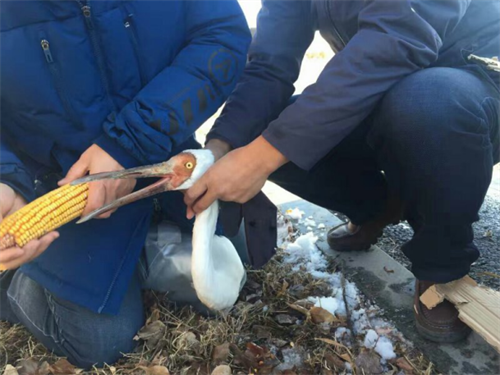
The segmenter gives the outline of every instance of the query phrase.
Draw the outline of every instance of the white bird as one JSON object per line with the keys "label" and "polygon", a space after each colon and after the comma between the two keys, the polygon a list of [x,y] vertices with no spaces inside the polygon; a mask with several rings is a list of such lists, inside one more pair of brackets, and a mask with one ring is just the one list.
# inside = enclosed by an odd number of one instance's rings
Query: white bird
{"label": "white bird", "polygon": [[[192,252],[191,269],[194,287],[198,297],[203,304],[213,310],[224,310],[233,306],[246,279],[246,272],[237,251],[234,246],[226,237],[215,234],[219,210],[219,204],[216,200],[210,207],[196,216],[192,236]],[[75,181],[72,184],[108,179],[160,177],[159,181],[143,189],[123,197],[93,212],[81,219],[78,223],[82,223],[105,212],[146,197],[167,191],[188,189],[214,164],[214,156],[210,150],[186,150],[164,163],[114,172],[94,174]]]}

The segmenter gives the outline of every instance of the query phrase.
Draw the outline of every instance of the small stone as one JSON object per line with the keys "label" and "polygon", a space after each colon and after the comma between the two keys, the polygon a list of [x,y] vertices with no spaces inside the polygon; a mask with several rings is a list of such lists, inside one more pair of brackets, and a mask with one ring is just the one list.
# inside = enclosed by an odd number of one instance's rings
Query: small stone
{"label": "small stone", "polygon": [[291,325],[295,323],[296,322],[296,318],[293,318],[292,316],[285,314],[279,314],[275,316],[275,320],[280,324],[285,325]]}
{"label": "small stone", "polygon": [[356,357],[355,362],[356,366],[360,369],[366,374],[382,374],[383,369],[380,363],[380,357],[372,351],[363,351]]}
{"label": "small stone", "polygon": [[219,365],[212,371],[211,375],[231,375],[232,373],[231,368],[227,365]]}
{"label": "small stone", "polygon": [[215,347],[212,354],[212,360],[215,362],[222,362],[226,361],[230,354],[230,343],[226,343]]}
{"label": "small stone", "polygon": [[200,343],[196,336],[193,332],[188,331],[181,335],[179,342],[180,346],[187,349],[197,352],[200,350]]}

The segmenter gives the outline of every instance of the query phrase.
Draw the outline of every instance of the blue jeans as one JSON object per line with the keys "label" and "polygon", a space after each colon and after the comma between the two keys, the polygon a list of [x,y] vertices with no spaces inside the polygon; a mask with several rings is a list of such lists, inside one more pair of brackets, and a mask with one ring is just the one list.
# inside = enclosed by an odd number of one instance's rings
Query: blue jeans
{"label": "blue jeans", "polygon": [[121,353],[127,353],[132,351],[137,343],[132,340],[138,330],[143,326],[144,316],[141,287],[137,276],[132,280],[118,315],[114,316],[95,313],[87,309],[56,297],[20,271],[8,271],[0,276],[8,280],[0,280],[0,284],[8,284],[7,293],[1,301],[0,312],[0,320],[5,320],[25,326],[45,347],[60,356],[66,357],[76,366],[86,369],[95,364],[100,365],[104,363],[112,364],[121,357]]}
{"label": "blue jeans", "polygon": [[273,174],[269,179],[290,191],[316,204],[345,214],[356,224],[362,224],[375,218],[383,210],[389,195],[398,196],[404,203],[405,216],[416,234],[402,249],[412,262],[412,271],[418,279],[439,282],[446,282],[460,278],[469,272],[470,266],[480,255],[473,241],[472,223],[479,220],[478,213],[491,181],[493,167],[500,159],[500,90],[477,65],[463,68],[433,68],[422,70],[403,79],[388,92],[370,116],[309,173],[289,163]]}

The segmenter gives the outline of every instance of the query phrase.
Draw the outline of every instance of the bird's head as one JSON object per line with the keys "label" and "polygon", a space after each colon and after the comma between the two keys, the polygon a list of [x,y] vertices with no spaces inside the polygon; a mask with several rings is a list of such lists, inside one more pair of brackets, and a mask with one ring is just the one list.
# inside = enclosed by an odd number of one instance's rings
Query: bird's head
{"label": "bird's head", "polygon": [[79,223],[89,220],[103,213],[135,201],[167,191],[182,190],[188,189],[207,171],[214,162],[214,157],[211,150],[187,150],[173,157],[166,162],[158,164],[128,169],[112,172],[108,172],[90,175],[72,182],[72,185],[88,182],[110,179],[149,178],[159,178],[158,181],[142,189],[116,200],[105,206],[92,212],[80,220]]}
{"label": "bird's head", "polygon": [[184,190],[190,188],[210,167],[214,162],[214,157],[211,151],[207,150],[187,150],[173,157],[168,162],[164,163],[166,168],[171,170],[171,172],[163,178],[170,178],[168,190]]}

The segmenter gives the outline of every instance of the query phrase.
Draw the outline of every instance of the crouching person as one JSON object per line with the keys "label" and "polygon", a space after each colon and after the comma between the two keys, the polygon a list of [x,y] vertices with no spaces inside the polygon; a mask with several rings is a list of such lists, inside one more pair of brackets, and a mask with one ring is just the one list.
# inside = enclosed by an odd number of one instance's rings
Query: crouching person
{"label": "crouching person", "polygon": [[[217,110],[233,89],[244,66],[250,35],[243,15],[236,0],[226,1],[137,1],[9,2],[2,5],[1,24],[1,91],[0,220],[38,196],[84,175],[162,162],[184,149],[198,147],[192,133]],[[0,319],[22,324],[50,350],[82,368],[113,362],[134,348],[133,336],[144,323],[140,276],[138,264],[153,212],[153,199],[146,199],[127,206],[109,218],[110,213],[82,225],[72,223],[29,243],[23,248],[10,248],[0,252],[0,263],[10,270],[0,274]],[[140,187],[135,180],[92,182],[85,214]],[[174,201],[182,202],[182,195],[172,194],[161,199],[173,201],[163,206],[172,207]]]}

